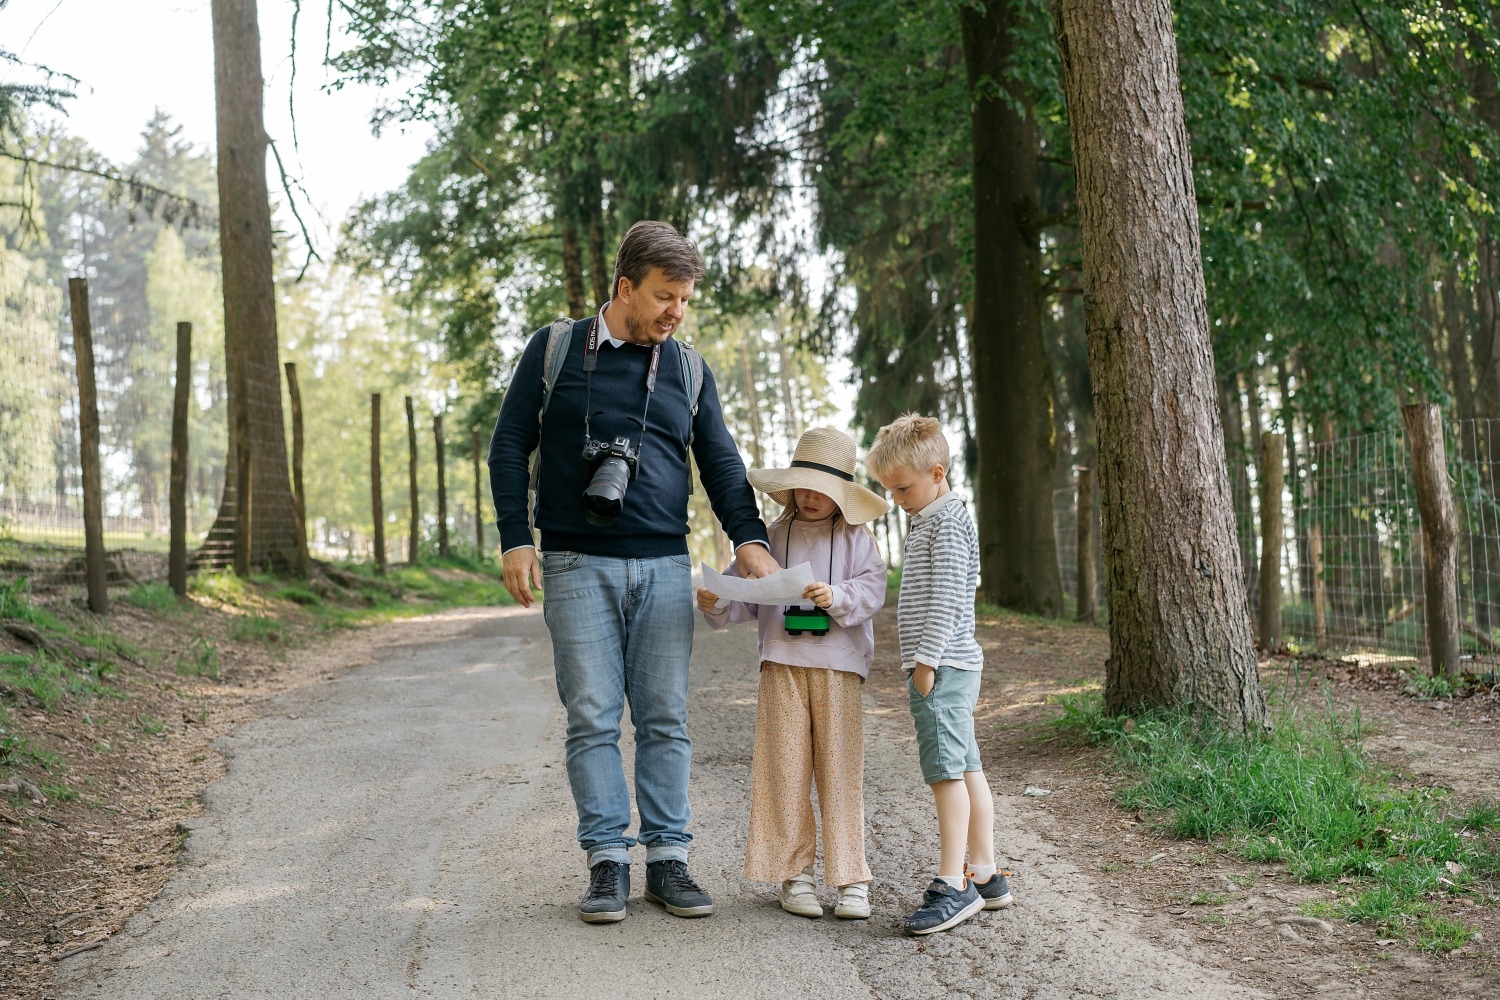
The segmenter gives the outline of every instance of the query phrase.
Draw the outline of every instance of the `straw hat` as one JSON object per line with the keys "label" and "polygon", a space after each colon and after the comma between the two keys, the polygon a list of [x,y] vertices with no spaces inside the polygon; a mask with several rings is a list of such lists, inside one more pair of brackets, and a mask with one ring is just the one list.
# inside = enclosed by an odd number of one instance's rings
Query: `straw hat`
{"label": "straw hat", "polygon": [[888,512],[891,507],[890,503],[854,481],[856,446],[854,440],[841,431],[830,428],[815,428],[804,433],[797,444],[790,469],[755,469],[747,475],[752,486],[765,492],[785,508],[794,503],[792,491],[798,488],[814,490],[830,497],[838,506],[846,521],[852,524],[863,524]]}

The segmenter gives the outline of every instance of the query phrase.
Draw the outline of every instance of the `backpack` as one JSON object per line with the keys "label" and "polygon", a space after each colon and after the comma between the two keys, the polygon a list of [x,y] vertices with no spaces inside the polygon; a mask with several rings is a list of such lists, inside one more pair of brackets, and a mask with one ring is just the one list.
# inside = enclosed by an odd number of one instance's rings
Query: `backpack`
{"label": "backpack", "polygon": [[[541,428],[552,392],[564,368],[575,320],[561,316],[551,324],[544,355],[542,396],[538,414],[538,446],[531,456],[530,501],[533,510],[539,481]],[[691,416],[695,421],[704,379],[704,364],[701,354],[689,344],[678,342],[678,354],[683,382],[690,398]],[[689,448],[693,440],[693,433],[690,427]],[[690,492],[694,489],[690,475]]]}

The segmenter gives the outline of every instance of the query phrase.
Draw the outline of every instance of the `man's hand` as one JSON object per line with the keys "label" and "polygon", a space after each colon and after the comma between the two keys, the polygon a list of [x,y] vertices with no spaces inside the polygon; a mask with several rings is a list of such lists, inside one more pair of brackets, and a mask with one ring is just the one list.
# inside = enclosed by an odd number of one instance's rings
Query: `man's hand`
{"label": "man's hand", "polygon": [[809,585],[804,591],[802,597],[810,601],[816,606],[825,610],[831,607],[833,600],[833,592],[831,587],[828,583],[816,582]]}
{"label": "man's hand", "polygon": [[782,568],[772,555],[767,547],[758,543],[750,543],[741,546],[736,553],[736,564],[740,576],[745,579],[756,579],[773,574]]}
{"label": "man's hand", "polygon": [[925,698],[930,695],[935,685],[935,667],[917,662],[912,677],[913,685],[921,696]]}
{"label": "man's hand", "polygon": [[523,607],[530,608],[535,600],[532,590],[533,585],[539,589],[542,585],[541,565],[535,547],[520,547],[505,553],[502,558],[503,580],[507,590]]}

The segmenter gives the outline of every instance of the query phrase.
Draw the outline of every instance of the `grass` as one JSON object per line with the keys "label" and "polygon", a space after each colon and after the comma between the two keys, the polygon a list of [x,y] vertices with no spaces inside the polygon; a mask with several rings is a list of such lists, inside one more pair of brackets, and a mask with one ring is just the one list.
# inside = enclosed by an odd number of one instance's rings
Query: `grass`
{"label": "grass", "polygon": [[283,624],[275,618],[260,614],[255,614],[238,619],[231,628],[231,637],[238,641],[280,642],[283,638],[285,630]]}
{"label": "grass", "polygon": [[39,652],[28,654],[0,654],[0,683],[13,690],[22,692],[36,701],[44,711],[52,711],[69,698],[91,697],[109,691],[102,681],[103,670],[96,672],[76,669]]}
{"label": "grass", "polygon": [[220,664],[216,642],[201,635],[194,638],[189,647],[187,655],[178,657],[175,666],[176,671],[179,675],[218,679],[220,671]]}
{"label": "grass", "polygon": [[1130,720],[1106,717],[1097,692],[1062,698],[1063,716],[1055,724],[1075,737],[1107,744],[1128,778],[1116,797],[1122,806],[1154,816],[1165,830],[1180,838],[1222,842],[1242,858],[1261,863],[1283,863],[1300,882],[1340,885],[1342,895],[1331,914],[1348,921],[1369,921],[1422,947],[1455,948],[1468,938],[1439,921],[1431,902],[1449,896],[1479,895],[1500,875],[1500,814],[1488,803],[1458,812],[1443,790],[1406,787],[1373,763],[1363,750],[1360,716],[1339,716],[1330,708],[1313,720],[1285,711],[1274,730],[1266,735],[1232,733],[1181,715],[1147,715]]}
{"label": "grass", "polygon": [[138,584],[120,597],[122,602],[149,612],[161,614],[177,610],[180,606],[180,599],[167,583],[160,582]]}

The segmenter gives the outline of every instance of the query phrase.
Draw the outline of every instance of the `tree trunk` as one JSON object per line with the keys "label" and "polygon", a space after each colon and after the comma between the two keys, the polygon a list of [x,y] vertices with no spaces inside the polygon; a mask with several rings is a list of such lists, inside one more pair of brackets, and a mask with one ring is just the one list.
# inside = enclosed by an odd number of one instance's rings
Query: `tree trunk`
{"label": "tree trunk", "polygon": [[1236,538],[1244,573],[1247,595],[1256,593],[1258,584],[1250,485],[1247,447],[1244,429],[1243,410],[1236,376],[1230,376],[1219,381],[1219,403],[1231,489],[1231,501],[1235,516]]}
{"label": "tree trunk", "polygon": [[1074,156],[1082,249],[1086,328],[1097,425],[1111,649],[1106,668],[1106,705],[1114,714],[1160,706],[1212,713],[1229,726],[1254,729],[1267,725],[1234,529],[1210,340],[1189,142],[1185,126],[1170,5],[1166,0],[1053,0]]}
{"label": "tree trunk", "polygon": [[419,462],[413,398],[408,395],[404,401],[408,435],[409,465],[409,526],[407,562],[414,565],[420,560],[420,529]]}
{"label": "tree trunk", "polygon": [[990,0],[985,4],[962,7],[960,18],[971,99],[972,170],[975,230],[972,324],[969,333],[979,466],[973,479],[981,557],[981,590],[986,601],[1018,611],[1053,616],[1062,614],[1062,591],[1054,534],[1051,475],[1054,463],[1052,375],[1046,354],[1041,315],[1041,256],[1036,195],[1036,135],[1029,94],[1007,71],[1020,42],[1016,25],[1026,6],[1019,0]]}
{"label": "tree trunk", "polygon": [[[226,359],[230,395],[243,391],[248,421],[247,440],[231,435],[232,447],[248,447],[254,457],[251,487],[255,521],[250,559],[254,565],[284,572],[297,566],[297,522],[288,475],[276,322],[271,218],[266,181],[267,138],[263,122],[263,86],[256,0],[212,0],[215,72],[219,206]],[[232,531],[233,503],[222,503],[211,535],[226,538]],[[232,448],[226,474],[225,501],[234,495],[238,471]]]}
{"label": "tree trunk", "polygon": [[564,288],[570,317],[577,319],[587,317],[590,313],[587,306],[584,285],[582,249],[579,230],[572,206],[565,202],[557,208],[561,223],[563,242]]}
{"label": "tree trunk", "polygon": [[445,463],[446,459],[442,415],[434,415],[433,427],[435,447],[437,486],[438,546],[439,555],[446,558],[450,555],[448,524]]}

